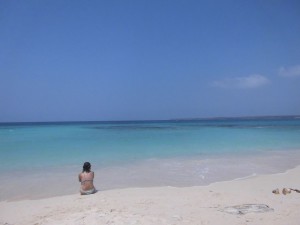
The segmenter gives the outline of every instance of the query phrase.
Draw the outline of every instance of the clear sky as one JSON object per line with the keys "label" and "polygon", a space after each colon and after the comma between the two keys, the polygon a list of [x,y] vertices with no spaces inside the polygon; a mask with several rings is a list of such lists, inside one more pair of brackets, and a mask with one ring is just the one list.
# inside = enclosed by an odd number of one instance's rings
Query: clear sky
{"label": "clear sky", "polygon": [[0,0],[0,122],[29,121],[126,120],[161,119],[227,116],[290,115],[300,114],[300,0],[230,1],[145,0],[75,1],[56,0],[14,1]]}

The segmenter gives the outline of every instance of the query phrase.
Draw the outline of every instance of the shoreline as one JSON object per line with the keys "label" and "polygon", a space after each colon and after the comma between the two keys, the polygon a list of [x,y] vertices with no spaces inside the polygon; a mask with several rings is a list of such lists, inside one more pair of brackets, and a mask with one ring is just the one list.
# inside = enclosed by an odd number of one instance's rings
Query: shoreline
{"label": "shoreline", "polygon": [[[64,225],[75,224],[222,224],[265,224],[280,225],[284,224],[297,225],[300,218],[298,211],[300,204],[300,194],[295,192],[287,195],[280,194],[278,195],[272,193],[272,190],[279,188],[281,193],[282,188],[293,188],[300,189],[300,180],[298,179],[300,171],[300,165],[281,173],[261,175],[240,180],[234,180],[217,182],[204,186],[180,187],[161,187],[129,188],[100,191],[93,195],[87,196],[83,196],[76,194],[47,198],[33,200],[5,201],[0,201],[0,224],[22,224],[20,225],[39,224],[47,225],[54,224],[60,224]],[[234,215],[223,211],[228,207],[244,204],[265,204],[273,211],[261,213],[250,213]],[[17,210],[18,214],[14,214]]]}
{"label": "shoreline", "polygon": [[[244,155],[235,157],[189,158],[157,159],[151,159],[136,164],[102,168],[95,170],[96,177],[94,184],[100,191],[119,190],[130,188],[173,187],[183,187],[206,186],[214,183],[239,180],[250,179],[261,175],[282,173],[300,165],[300,150],[287,151],[271,152],[272,154],[265,153],[258,155],[245,157]],[[29,199],[41,199],[50,197],[63,196],[78,193],[80,186],[77,179],[78,171],[74,170],[75,166],[66,171],[58,170],[60,169],[39,171],[32,173],[16,174],[18,179],[11,180],[10,176],[4,176],[0,174],[1,179],[8,181],[8,185],[0,185],[0,201],[17,201]]]}
{"label": "shoreline", "polygon": [[[224,183],[237,182],[242,181],[249,180],[266,176],[275,176],[284,175],[296,170],[300,172],[300,164],[281,172],[272,173],[268,173],[254,174],[248,176],[237,178],[226,180],[216,181],[208,184],[202,185],[179,186],[173,186],[169,185],[161,186],[145,186],[127,187],[108,189],[101,190],[96,188],[97,192],[103,192],[118,191],[116,192],[127,190],[141,189],[164,188],[176,188],[180,189],[189,188],[200,188],[212,186]],[[79,195],[80,197],[80,192],[78,191],[78,193],[74,193],[62,195],[49,196],[47,197],[32,198],[10,199],[1,200],[0,203],[7,202],[33,201],[56,198],[61,198],[69,196],[74,196],[72,197]],[[92,195],[94,194],[90,195],[88,196],[94,196]]]}

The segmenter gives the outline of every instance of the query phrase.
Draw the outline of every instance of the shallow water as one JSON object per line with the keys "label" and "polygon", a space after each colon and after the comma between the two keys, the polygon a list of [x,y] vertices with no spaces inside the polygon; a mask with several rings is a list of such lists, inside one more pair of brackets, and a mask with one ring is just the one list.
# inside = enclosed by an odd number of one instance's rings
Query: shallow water
{"label": "shallow water", "polygon": [[84,161],[90,161],[96,173],[96,185],[100,190],[115,188],[153,186],[180,186],[203,185],[218,181],[238,178],[256,174],[281,172],[300,164],[300,118],[292,118],[260,119],[245,119],[186,121],[119,122],[60,123],[22,124],[0,124],[0,178],[3,182],[0,186],[0,200],[7,199],[35,198],[75,193],[80,188],[76,177]]}

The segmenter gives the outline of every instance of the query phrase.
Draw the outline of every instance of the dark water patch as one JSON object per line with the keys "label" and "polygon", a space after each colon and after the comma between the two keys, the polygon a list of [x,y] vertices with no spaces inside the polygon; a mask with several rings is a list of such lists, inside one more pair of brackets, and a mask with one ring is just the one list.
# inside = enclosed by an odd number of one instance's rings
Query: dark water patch
{"label": "dark water patch", "polygon": [[300,125],[255,125],[257,124],[250,125],[246,125],[228,124],[219,125],[215,124],[213,125],[205,124],[207,125],[202,125],[198,127],[210,127],[227,128],[235,128],[246,129],[250,128],[263,129],[296,129],[300,129]]}
{"label": "dark water patch", "polygon": [[110,130],[173,130],[180,129],[179,127],[171,126],[92,126],[94,127],[88,127],[91,129]]}
{"label": "dark water patch", "polygon": [[176,125],[172,125],[168,126],[166,125],[158,126],[160,125],[155,126],[137,125],[124,125],[102,126],[95,126],[81,127],[87,129],[91,129],[107,131],[162,131],[166,131],[195,130],[209,128],[213,128],[236,129],[255,129],[260,130],[258,129],[271,130],[287,130],[294,131],[292,130],[299,131],[300,129],[300,125],[286,125],[278,124],[270,125],[248,124],[180,124]]}

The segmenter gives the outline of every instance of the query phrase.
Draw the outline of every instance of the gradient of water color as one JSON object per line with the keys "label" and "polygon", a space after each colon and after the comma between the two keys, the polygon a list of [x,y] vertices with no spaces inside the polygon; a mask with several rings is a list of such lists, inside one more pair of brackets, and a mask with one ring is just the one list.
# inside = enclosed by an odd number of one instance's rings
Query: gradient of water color
{"label": "gradient of water color", "polygon": [[[50,123],[0,124],[0,179],[9,179],[8,172],[24,178],[19,180],[26,184],[26,180],[30,180],[35,184],[39,183],[42,178],[46,176],[48,180],[60,178],[61,182],[73,186],[73,181],[68,177],[75,177],[84,161],[90,161],[102,180],[98,185],[103,189],[138,186],[172,185],[179,186],[208,184],[216,181],[267,172],[277,172],[300,163],[300,117],[276,118],[229,119],[178,121],[143,121],[119,122]],[[14,193],[2,185],[0,187],[4,194],[0,198],[5,199],[8,192],[11,197]],[[75,188],[70,188],[68,193],[73,192]],[[17,181],[11,182],[17,186]]]}

